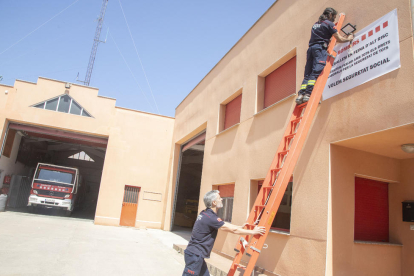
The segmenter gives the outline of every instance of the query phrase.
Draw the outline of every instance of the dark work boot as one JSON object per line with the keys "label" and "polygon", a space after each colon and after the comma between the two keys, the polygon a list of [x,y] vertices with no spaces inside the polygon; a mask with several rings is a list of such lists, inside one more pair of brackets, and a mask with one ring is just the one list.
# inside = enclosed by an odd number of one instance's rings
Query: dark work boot
{"label": "dark work boot", "polygon": [[304,103],[309,101],[311,95],[309,94],[305,94],[303,97],[302,103],[303,102]]}
{"label": "dark work boot", "polygon": [[296,104],[299,105],[303,103],[304,94],[303,96],[303,94],[299,94],[297,98],[296,99]]}

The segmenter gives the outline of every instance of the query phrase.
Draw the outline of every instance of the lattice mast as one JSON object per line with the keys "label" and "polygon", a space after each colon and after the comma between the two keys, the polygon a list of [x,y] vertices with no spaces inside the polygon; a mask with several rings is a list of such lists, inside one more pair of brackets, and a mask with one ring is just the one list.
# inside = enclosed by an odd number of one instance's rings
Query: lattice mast
{"label": "lattice mast", "polygon": [[104,19],[104,17],[107,6],[109,0],[103,0],[103,1],[95,33],[93,46],[92,49],[90,57],[86,74],[85,79],[85,81],[79,81],[85,84],[87,86],[89,86],[93,69],[94,63],[96,56],[98,46],[101,41],[100,40],[100,36]]}

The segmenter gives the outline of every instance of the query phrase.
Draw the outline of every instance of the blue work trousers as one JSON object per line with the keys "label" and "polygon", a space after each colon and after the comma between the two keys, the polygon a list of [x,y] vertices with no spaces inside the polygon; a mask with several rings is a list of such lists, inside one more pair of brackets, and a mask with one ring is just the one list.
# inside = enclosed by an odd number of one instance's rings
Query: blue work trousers
{"label": "blue work trousers", "polygon": [[198,255],[193,253],[186,250],[184,251],[185,265],[186,265],[184,269],[183,276],[190,276],[188,275],[195,276],[210,276],[206,263],[204,260],[204,258]]}
{"label": "blue work trousers", "polygon": [[301,89],[301,93],[310,95],[311,94],[316,81],[319,75],[320,75],[326,64],[327,56],[327,51],[322,44],[316,44],[309,47],[307,53],[307,60],[305,68],[304,79],[302,83]]}

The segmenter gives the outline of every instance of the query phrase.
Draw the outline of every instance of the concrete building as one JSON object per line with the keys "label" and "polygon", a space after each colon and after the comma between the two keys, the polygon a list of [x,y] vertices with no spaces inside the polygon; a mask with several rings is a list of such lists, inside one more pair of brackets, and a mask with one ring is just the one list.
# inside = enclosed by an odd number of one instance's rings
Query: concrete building
{"label": "concrete building", "polygon": [[[262,251],[257,265],[276,275],[412,275],[414,271],[414,223],[403,221],[402,202],[414,200],[414,155],[401,151],[401,145],[414,142],[413,24],[409,0],[375,1],[296,1],[278,0],[217,64],[177,107],[175,119],[115,107],[114,100],[97,96],[97,89],[73,85],[65,89],[65,83],[41,78],[35,84],[17,81],[13,87],[0,86],[0,118],[4,138],[9,124],[25,137],[31,132],[15,126],[20,125],[71,133],[74,139],[86,141],[81,148],[93,158],[98,150],[105,153],[100,182],[95,224],[119,225],[125,185],[140,187],[136,227],[152,227],[167,230],[191,226],[198,212],[204,208],[201,198],[210,189],[219,189],[226,205],[219,214],[224,220],[240,225],[245,222],[275,153],[295,104],[294,99],[302,80],[310,29],[327,5],[347,14],[345,21],[355,24],[361,29],[397,8],[401,67],[324,101],[320,105],[289,185],[266,242],[269,247]],[[91,117],[41,110],[35,106],[66,93],[86,110]],[[26,173],[24,164],[15,161],[21,137],[17,134],[8,158],[1,155],[0,165],[4,175]],[[225,256],[233,256],[237,236],[219,232],[214,250]]]}
{"label": "concrete building", "polygon": [[[0,85],[1,97],[0,118],[2,130],[3,151],[0,160],[1,184],[6,175],[16,174],[32,176],[36,165],[39,162],[78,167],[88,186],[88,191],[84,207],[87,217],[92,216],[97,224],[112,225],[131,225],[130,221],[124,224],[120,221],[125,187],[131,186],[139,188],[139,205],[136,216],[133,220],[132,226],[162,228],[165,207],[163,201],[169,170],[169,161],[174,119],[167,117],[116,107],[114,99],[98,96],[98,89],[75,85],[71,85],[58,81],[39,78],[36,84],[17,80],[13,87]],[[69,157],[73,156],[84,151],[94,162]]]}

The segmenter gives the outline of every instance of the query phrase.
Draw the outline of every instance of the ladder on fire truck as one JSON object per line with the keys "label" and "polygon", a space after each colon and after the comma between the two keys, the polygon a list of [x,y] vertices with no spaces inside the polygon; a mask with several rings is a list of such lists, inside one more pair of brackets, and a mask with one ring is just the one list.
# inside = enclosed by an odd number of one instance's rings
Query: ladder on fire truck
{"label": "ladder on fire truck", "polygon": [[[243,269],[246,276],[253,275],[254,268],[282,199],[304,144],[318,106],[335,58],[336,54],[333,49],[337,41],[333,36],[327,50],[329,55],[324,69],[316,82],[310,98],[308,102],[296,106],[291,116],[290,121],[286,129],[282,140],[254,204],[247,220],[246,229],[253,229],[256,225],[265,227],[266,231],[264,235],[254,235],[249,242],[250,235],[240,237],[234,250],[237,252],[227,276],[233,276],[239,267]],[[336,27],[339,31],[345,19],[345,14],[340,14],[340,18],[336,24]],[[250,257],[247,266],[240,265],[240,262],[244,253]]]}

